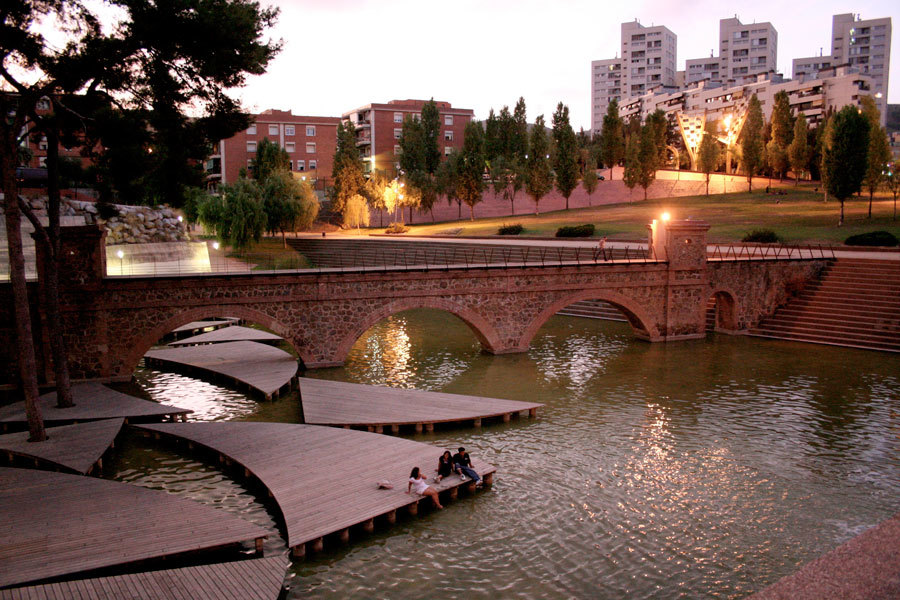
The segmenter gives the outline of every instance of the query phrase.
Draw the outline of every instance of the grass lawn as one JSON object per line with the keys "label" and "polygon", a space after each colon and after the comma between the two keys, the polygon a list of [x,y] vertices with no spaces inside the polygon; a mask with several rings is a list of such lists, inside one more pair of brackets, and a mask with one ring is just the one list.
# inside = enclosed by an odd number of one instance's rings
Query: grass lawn
{"label": "grass lawn", "polygon": [[259,244],[254,244],[251,250],[242,254],[238,254],[234,252],[229,252],[228,256],[250,264],[254,264],[253,270],[264,270],[297,269],[310,267],[309,260],[289,247],[284,248],[281,236],[277,237],[263,237]]}
{"label": "grass lawn", "polygon": [[[900,238],[900,219],[892,221],[893,201],[889,196],[876,196],[873,206],[873,219],[866,219],[868,198],[854,198],[845,202],[845,225],[838,228],[840,204],[832,199],[823,203],[823,195],[801,185],[796,191],[788,188],[786,195],[767,195],[762,191],[706,196],[697,196],[641,201],[532,215],[446,222],[433,225],[412,225],[407,235],[433,235],[459,229],[458,235],[470,236],[496,235],[498,227],[505,224],[521,223],[525,229],[519,237],[553,237],[560,226],[593,223],[596,227],[595,237],[645,238],[647,224],[667,210],[675,220],[689,218],[708,221],[711,227],[708,239],[713,242],[738,241],[752,229],[772,229],[786,242],[841,243],[851,235],[877,230],[887,230]],[[382,232],[384,229],[368,229],[362,233]],[[354,230],[343,235],[356,235]]]}

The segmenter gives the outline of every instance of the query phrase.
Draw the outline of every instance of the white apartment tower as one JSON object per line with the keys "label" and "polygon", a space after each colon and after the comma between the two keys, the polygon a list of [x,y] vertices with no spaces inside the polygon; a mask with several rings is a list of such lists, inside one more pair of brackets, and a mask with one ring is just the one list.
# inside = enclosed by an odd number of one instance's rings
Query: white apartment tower
{"label": "white apartment tower", "polygon": [[602,121],[610,101],[643,94],[656,88],[673,87],[676,83],[677,36],[665,26],[646,27],[635,21],[621,24],[621,58],[592,61],[591,74],[592,104],[592,132],[598,135],[602,127]]}
{"label": "white apartment tower", "polygon": [[846,13],[832,16],[832,26],[831,55],[793,59],[792,77],[796,78],[805,75],[811,75],[825,68],[847,65],[870,77],[874,87],[869,91],[875,99],[881,113],[883,125],[886,119],[886,112],[891,44],[892,24],[891,17],[863,20],[857,15]]}
{"label": "white apartment tower", "polygon": [[757,75],[776,71],[777,57],[777,32],[771,22],[757,23],[745,25],[737,18],[720,19],[719,26],[719,55],[706,58],[686,60],[685,84],[690,84],[705,80],[714,83],[728,86],[748,81],[755,81]]}

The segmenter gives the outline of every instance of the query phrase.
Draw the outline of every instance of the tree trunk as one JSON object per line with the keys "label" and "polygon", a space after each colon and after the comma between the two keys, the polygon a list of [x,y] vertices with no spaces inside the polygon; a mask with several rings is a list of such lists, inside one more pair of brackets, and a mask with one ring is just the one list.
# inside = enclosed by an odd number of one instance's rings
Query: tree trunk
{"label": "tree trunk", "polygon": [[569,198],[568,196],[565,198],[566,204],[565,210],[568,211],[569,209]]}
{"label": "tree trunk", "polygon": [[47,440],[39,407],[37,403],[38,391],[34,343],[32,334],[30,308],[28,301],[24,257],[21,234],[21,216],[18,204],[17,189],[15,178],[15,164],[17,152],[16,135],[22,122],[12,125],[4,118],[0,123],[3,150],[0,154],[0,175],[4,196],[4,211],[6,222],[11,286],[13,293],[13,301],[16,335],[16,345],[21,383],[30,435],[29,441],[36,442]]}
{"label": "tree trunk", "polygon": [[873,190],[870,190],[868,208],[868,214],[867,218],[870,219],[872,218],[872,210],[873,194]]}
{"label": "tree trunk", "polygon": [[475,220],[474,213],[474,204],[470,204],[470,220],[473,221]]}
{"label": "tree trunk", "polygon": [[50,347],[52,356],[57,395],[57,408],[69,408],[74,406],[68,369],[68,358],[67,347],[64,339],[59,298],[59,259],[61,251],[59,170],[59,158],[58,154],[59,138],[54,122],[47,129],[48,148],[47,152],[48,188],[49,248],[44,269],[45,281],[41,282],[48,325]]}
{"label": "tree trunk", "polygon": [[842,226],[844,222],[844,199],[840,199],[840,217],[838,226]]}
{"label": "tree trunk", "polygon": [[709,196],[709,184],[710,178],[709,174],[707,174],[706,179],[706,196]]}
{"label": "tree trunk", "polygon": [[752,193],[752,176],[748,176],[748,193]]}
{"label": "tree trunk", "polygon": [[411,204],[409,207],[409,223],[412,224],[413,222],[413,208]]}
{"label": "tree trunk", "polygon": [[433,205],[431,206],[429,210],[430,210],[430,213],[432,220],[433,225],[436,222],[433,210]]}
{"label": "tree trunk", "polygon": [[461,207],[462,201],[459,199],[457,199],[458,207],[458,220],[461,220]]}

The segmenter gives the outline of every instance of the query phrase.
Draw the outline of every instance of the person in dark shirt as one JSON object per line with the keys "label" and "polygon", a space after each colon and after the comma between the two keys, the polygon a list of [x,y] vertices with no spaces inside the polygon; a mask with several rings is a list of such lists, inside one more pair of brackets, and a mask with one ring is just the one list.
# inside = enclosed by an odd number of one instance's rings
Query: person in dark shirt
{"label": "person in dark shirt", "polygon": [[458,453],[453,456],[453,462],[454,470],[462,477],[469,476],[478,486],[481,482],[481,478],[474,469],[472,469],[470,457],[466,452],[464,447],[458,448]]}
{"label": "person in dark shirt", "polygon": [[453,471],[453,463],[451,453],[450,451],[444,451],[441,457],[440,456],[435,482],[440,482],[442,479],[451,475]]}

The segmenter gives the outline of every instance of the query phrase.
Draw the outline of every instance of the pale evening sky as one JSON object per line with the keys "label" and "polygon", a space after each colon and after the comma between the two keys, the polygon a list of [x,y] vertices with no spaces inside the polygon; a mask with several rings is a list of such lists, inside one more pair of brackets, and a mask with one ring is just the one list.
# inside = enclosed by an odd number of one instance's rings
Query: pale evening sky
{"label": "pale evening sky", "polygon": [[[272,37],[284,39],[284,48],[263,76],[250,78],[246,87],[237,92],[247,110],[281,109],[304,115],[335,116],[368,103],[410,98],[445,100],[457,107],[473,108],[477,119],[485,119],[491,107],[513,106],[520,94],[526,101],[529,122],[542,113],[548,122],[559,100],[570,106],[572,127],[590,129],[590,61],[613,57],[620,48],[620,23],[637,19],[644,25],[665,25],[678,36],[677,67],[683,70],[685,59],[706,57],[717,45],[719,19],[736,15],[744,23],[771,21],[778,32],[778,70],[790,78],[792,58],[829,52],[832,14],[856,12],[864,19],[890,17],[897,28],[900,6],[896,0],[857,0],[853,3],[769,0],[735,3],[701,0],[690,2],[647,0],[620,2],[561,0],[552,3],[532,0],[458,0],[453,2],[421,0],[278,0],[281,13]],[[888,102],[900,103],[900,45],[895,34],[892,46]]]}

